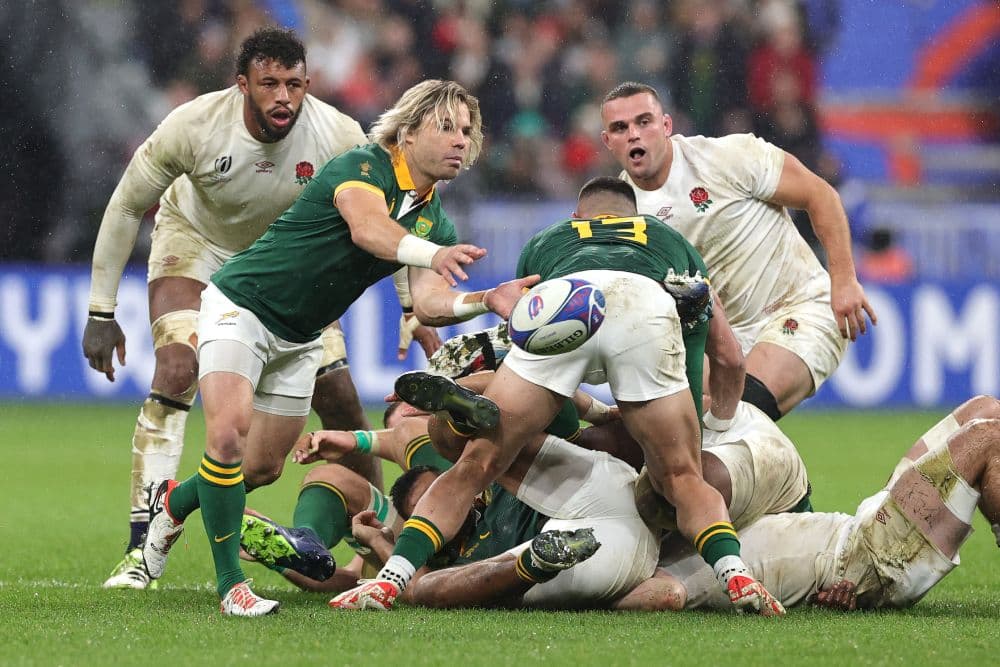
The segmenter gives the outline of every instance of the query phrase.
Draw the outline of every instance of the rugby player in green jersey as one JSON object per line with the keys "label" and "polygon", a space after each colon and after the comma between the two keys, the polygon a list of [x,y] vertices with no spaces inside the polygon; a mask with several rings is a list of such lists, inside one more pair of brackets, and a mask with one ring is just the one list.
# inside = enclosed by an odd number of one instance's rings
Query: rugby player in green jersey
{"label": "rugby player in green jersey", "polygon": [[155,490],[150,506],[150,525],[142,555],[151,579],[162,575],[169,550],[190,514],[200,507],[213,554],[223,614],[254,617],[276,611],[278,602],[257,597],[248,586],[238,560],[240,523],[245,503],[245,480],[255,486],[268,484],[280,475],[284,460],[304,426],[321,351],[319,337],[323,328],[341,315],[371,285],[407,265],[415,312],[422,323],[438,326],[464,320],[491,310],[505,318],[524,287],[538,279],[516,280],[483,292],[461,293],[449,289],[467,278],[463,267],[486,255],[485,249],[456,243],[455,228],[443,211],[435,187],[438,181],[452,179],[477,158],[483,141],[478,100],[455,82],[429,80],[413,86],[371,127],[372,144],[342,154],[321,168],[289,209],[251,247],[229,260],[213,277],[203,296],[198,325],[199,378],[206,421],[206,450],[197,473],[183,482],[165,481]]}
{"label": "rugby player in green jersey", "polygon": [[696,545],[737,607],[778,615],[784,611],[754,577],[740,557],[739,541],[722,496],[703,480],[700,461],[701,439],[699,416],[686,373],[686,353],[678,307],[662,283],[672,268],[678,274],[693,267],[690,248],[662,224],[650,224],[636,213],[634,192],[624,182],[605,178],[589,181],[581,191],[575,217],[542,231],[526,244],[517,271],[539,273],[546,279],[565,275],[591,281],[604,292],[607,314],[599,332],[576,350],[553,356],[532,355],[514,346],[484,394],[502,409],[497,429],[468,443],[454,466],[435,480],[406,523],[392,555],[377,577],[332,599],[331,607],[387,609],[421,566],[458,532],[475,497],[508,470],[528,438],[540,431],[581,382],[608,382],[626,427],[642,448],[653,488],[677,509],[679,531]]}

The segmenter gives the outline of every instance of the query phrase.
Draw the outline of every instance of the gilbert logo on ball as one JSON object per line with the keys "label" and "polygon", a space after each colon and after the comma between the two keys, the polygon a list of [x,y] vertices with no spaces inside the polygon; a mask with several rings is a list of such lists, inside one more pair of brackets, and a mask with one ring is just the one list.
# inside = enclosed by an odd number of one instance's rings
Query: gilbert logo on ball
{"label": "gilbert logo on ball", "polygon": [[577,349],[596,333],[604,319],[605,299],[601,290],[588,281],[575,278],[556,278],[538,284],[523,296],[514,307],[509,320],[509,328],[512,341],[520,348],[530,353],[542,355],[553,355]]}

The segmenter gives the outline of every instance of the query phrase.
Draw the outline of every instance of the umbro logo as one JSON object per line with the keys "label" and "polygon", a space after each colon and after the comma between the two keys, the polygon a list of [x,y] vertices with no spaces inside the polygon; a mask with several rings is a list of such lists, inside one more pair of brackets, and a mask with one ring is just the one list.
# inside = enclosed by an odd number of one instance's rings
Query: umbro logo
{"label": "umbro logo", "polygon": [[265,160],[254,163],[257,168],[256,173],[272,173],[275,163]]}
{"label": "umbro logo", "polygon": [[664,220],[668,219],[672,217],[672,206],[663,206],[657,211],[656,215],[659,219]]}

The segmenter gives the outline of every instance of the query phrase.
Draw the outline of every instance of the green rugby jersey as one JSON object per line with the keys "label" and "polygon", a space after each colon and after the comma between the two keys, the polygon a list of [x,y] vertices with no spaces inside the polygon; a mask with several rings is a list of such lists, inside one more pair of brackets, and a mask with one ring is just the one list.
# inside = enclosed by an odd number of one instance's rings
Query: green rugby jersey
{"label": "green rugby jersey", "polygon": [[384,197],[390,216],[409,232],[440,245],[457,244],[456,229],[443,210],[435,188],[421,201],[415,201],[412,193],[414,185],[402,154],[391,155],[376,144],[370,144],[347,152],[327,162],[307,185],[292,206],[249,248],[230,259],[211,279],[232,302],[253,312],[272,333],[290,342],[303,343],[315,339],[326,326],[340,317],[367,288],[400,268],[399,264],[378,259],[352,243],[349,227],[334,204],[335,195],[346,188],[359,187]]}
{"label": "green rugby jersey", "polygon": [[[551,225],[534,235],[522,249],[517,268],[517,277],[538,273],[545,280],[585,270],[611,270],[635,273],[661,283],[671,269],[678,275],[700,273],[707,278],[708,271],[699,253],[676,231],[653,216],[642,215],[630,217],[604,217],[593,219],[571,219]],[[704,354],[709,324],[705,321],[689,329],[685,327],[683,333],[686,355],[686,372],[699,417],[702,413],[702,395]]]}
{"label": "green rugby jersey", "polygon": [[571,219],[549,226],[533,236],[522,249],[517,268],[517,277],[538,273],[545,280],[584,270],[616,270],[640,274],[659,282],[665,278],[670,268],[678,274],[699,272],[707,277],[707,270],[698,252],[677,232],[654,217],[649,215],[629,217],[605,217],[594,219]]}
{"label": "green rugby jersey", "polygon": [[499,484],[493,483],[482,496],[486,508],[480,508],[481,515],[473,531],[462,545],[456,565],[484,560],[500,554],[535,537],[548,519],[532,509],[505,490]]}

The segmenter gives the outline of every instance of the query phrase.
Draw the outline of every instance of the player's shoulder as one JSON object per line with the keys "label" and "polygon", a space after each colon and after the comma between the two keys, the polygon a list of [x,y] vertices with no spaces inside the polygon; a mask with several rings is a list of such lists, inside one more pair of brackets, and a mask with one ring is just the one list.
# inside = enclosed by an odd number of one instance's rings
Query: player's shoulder
{"label": "player's shoulder", "polygon": [[331,164],[341,167],[357,168],[363,176],[373,172],[378,173],[392,169],[391,157],[382,147],[374,143],[365,143],[347,150],[331,160]]}
{"label": "player's shoulder", "polygon": [[367,138],[361,126],[355,119],[331,105],[307,93],[303,102],[300,122],[312,127],[320,136],[334,139],[331,133],[336,133],[337,141],[345,141],[358,145],[367,143]]}
{"label": "player's shoulder", "polygon": [[735,153],[746,152],[758,152],[776,147],[752,133],[735,133],[716,137],[698,135],[692,136],[674,135],[670,138],[674,144],[675,150],[679,150],[689,156],[706,156],[711,157],[721,155],[731,156]]}
{"label": "player's shoulder", "polygon": [[240,117],[240,112],[242,108],[242,95],[236,85],[226,89],[203,94],[177,107],[169,113],[164,122],[182,123],[188,126],[199,125],[207,126],[218,123],[231,123],[234,117]]}

